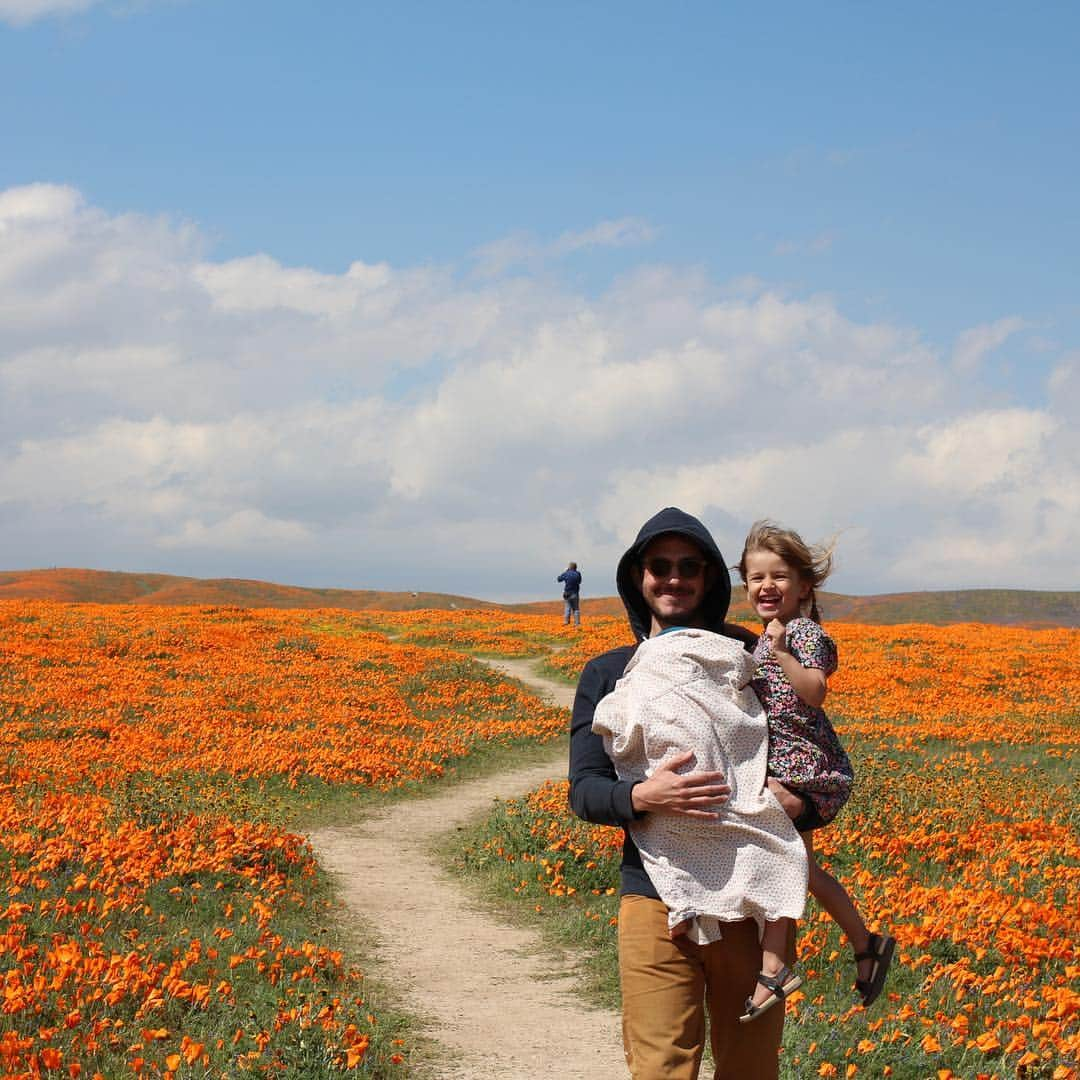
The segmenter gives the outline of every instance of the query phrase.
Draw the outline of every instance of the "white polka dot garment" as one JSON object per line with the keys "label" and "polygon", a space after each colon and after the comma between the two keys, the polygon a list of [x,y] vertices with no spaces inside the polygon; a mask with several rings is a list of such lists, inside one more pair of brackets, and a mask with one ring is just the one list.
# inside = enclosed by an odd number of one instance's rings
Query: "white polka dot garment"
{"label": "white polka dot garment", "polygon": [[766,789],[767,725],[764,711],[750,685],[754,662],[739,642],[708,631],[688,628],[670,631],[642,642],[613,691],[597,704],[592,729],[601,734],[620,780],[644,780],[661,764],[684,750],[693,750],[696,758],[680,772],[720,770],[733,790],[729,802],[717,812],[715,821],[651,812],[629,826],[646,871],[669,911],[669,926],[691,918],[690,938],[702,944],[720,939],[722,923],[754,917],[761,931],[764,921],[803,915],[808,877],[806,849],[793,824],[774,796]]}

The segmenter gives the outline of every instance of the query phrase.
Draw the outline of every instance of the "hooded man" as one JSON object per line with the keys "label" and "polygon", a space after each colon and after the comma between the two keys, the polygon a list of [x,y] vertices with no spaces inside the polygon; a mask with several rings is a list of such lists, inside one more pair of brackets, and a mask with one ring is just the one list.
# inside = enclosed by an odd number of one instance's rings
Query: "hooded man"
{"label": "hooded man", "polygon": [[[749,1026],[737,1022],[746,997],[756,982],[761,956],[757,925],[752,919],[725,924],[722,940],[702,945],[681,936],[672,941],[668,932],[668,911],[649,878],[627,826],[649,814],[676,814],[709,819],[731,792],[721,772],[677,771],[692,766],[693,752],[677,755],[641,782],[620,781],[600,735],[591,730],[597,703],[613,690],[637,646],[621,646],[589,661],[580,677],[573,710],[569,772],[571,806],[577,815],[592,823],[622,827],[625,833],[620,889],[619,956],[625,1054],[634,1080],[654,1080],[659,1077],[696,1080],[704,1047],[705,1009],[709,1011],[715,1080],[774,1080],[778,1075],[778,1054],[784,1009],[774,1009]],[[617,586],[638,643],[671,627],[697,627],[726,635],[752,647],[756,639],[752,632],[725,622],[731,595],[730,575],[714,539],[699,520],[676,508],[666,508],[647,521],[617,566]],[[790,941],[788,963],[794,960],[794,941]]]}

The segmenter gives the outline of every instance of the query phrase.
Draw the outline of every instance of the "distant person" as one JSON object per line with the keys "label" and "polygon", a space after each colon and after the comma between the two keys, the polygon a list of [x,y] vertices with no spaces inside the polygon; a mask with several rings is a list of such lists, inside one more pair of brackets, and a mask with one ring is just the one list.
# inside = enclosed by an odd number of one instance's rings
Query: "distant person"
{"label": "distant person", "polygon": [[822,706],[827,693],[827,678],[838,669],[837,647],[821,627],[815,592],[832,569],[832,547],[809,547],[796,532],[762,520],[751,526],[738,567],[751,606],[764,627],[754,652],[756,667],[753,686],[766,712],[769,736],[768,785],[803,837],[809,862],[809,891],[841,927],[853,949],[858,972],[855,987],[866,1007],[881,994],[896,944],[892,935],[870,933],[843,886],[815,862],[812,833],[831,822],[850,795],[853,782],[852,766]]}
{"label": "distant person", "polygon": [[[767,1008],[753,1024],[738,1022],[746,997],[756,986],[763,958],[757,921],[752,917],[724,923],[722,938],[702,945],[689,933],[672,936],[668,909],[645,869],[631,826],[651,818],[672,816],[687,821],[714,818],[733,792],[722,770],[697,768],[692,751],[678,753],[640,780],[622,779],[593,724],[598,705],[615,690],[638,646],[629,644],[589,660],[581,673],[573,708],[569,769],[571,807],[578,816],[593,823],[621,827],[626,831],[620,875],[619,954],[624,1050],[633,1080],[696,1080],[705,1046],[707,1009],[715,1080],[774,1080],[778,1075],[778,1053],[784,1020],[784,1008]],[[636,642],[652,645],[668,627],[695,628],[738,640],[749,650],[757,640],[752,632],[725,622],[731,594],[731,580],[716,542],[701,521],[671,506],[650,517],[620,560],[615,578]],[[759,722],[753,756],[765,750],[767,727]],[[785,943],[784,960],[794,962],[794,934]],[[700,853],[704,859],[712,849],[703,843]],[[759,792],[766,782],[761,769]]]}
{"label": "distant person", "polygon": [[582,575],[578,570],[576,562],[571,561],[568,565],[567,569],[558,576],[556,581],[564,584],[563,596],[564,604],[564,625],[569,625],[572,615],[576,627],[580,625],[580,590]]}

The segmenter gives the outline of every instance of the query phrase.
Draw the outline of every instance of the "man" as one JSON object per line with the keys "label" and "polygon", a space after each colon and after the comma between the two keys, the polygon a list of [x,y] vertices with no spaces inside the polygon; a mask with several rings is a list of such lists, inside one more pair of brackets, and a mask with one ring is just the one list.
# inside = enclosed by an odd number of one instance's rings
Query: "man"
{"label": "man", "polygon": [[[784,1009],[772,1009],[752,1024],[738,1023],[746,998],[753,990],[762,955],[756,925],[751,919],[725,925],[722,940],[706,945],[668,936],[667,911],[643,868],[640,856],[627,830],[621,870],[619,946],[624,1048],[633,1080],[696,1080],[703,1051],[706,1007],[710,1017],[715,1080],[776,1080]],[[617,585],[638,642],[673,626],[699,627],[726,634],[752,646],[756,637],[748,630],[725,623],[731,590],[729,574],[715,541],[701,522],[677,508],[666,508],[647,521],[617,567]],[[637,646],[623,646],[591,660],[582,671],[573,708],[570,757],[570,800],[575,814],[591,822],[622,827],[650,812],[708,817],[729,798],[730,790],[721,772],[678,772],[692,765],[693,753],[681,753],[641,782],[619,781],[599,735],[591,730],[596,704],[612,690]],[[788,963],[794,960],[794,941],[788,941]]]}
{"label": "man", "polygon": [[569,625],[572,614],[576,626],[580,626],[580,588],[582,576],[578,570],[576,562],[571,561],[568,565],[567,569],[557,577],[556,581],[564,584],[563,598],[564,602],[564,625]]}

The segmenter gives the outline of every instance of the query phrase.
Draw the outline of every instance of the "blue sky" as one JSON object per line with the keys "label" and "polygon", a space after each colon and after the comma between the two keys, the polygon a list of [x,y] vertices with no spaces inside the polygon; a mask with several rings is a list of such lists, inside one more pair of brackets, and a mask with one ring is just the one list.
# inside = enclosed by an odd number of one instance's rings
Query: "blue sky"
{"label": "blue sky", "polygon": [[[846,530],[834,588],[855,592],[946,586],[1078,587],[1075,414],[1080,382],[1080,109],[1075,61],[1080,15],[1072,5],[667,4],[320,4],[0,0],[0,226],[0,276],[16,285],[0,315],[0,482],[9,566],[58,564],[268,577],[308,584],[439,588],[485,596],[538,597],[566,557],[596,567],[597,591],[652,498],[701,512],[730,549],[754,516],[778,515],[811,535]],[[127,464],[93,471],[94,493],[52,475],[91,455]],[[223,478],[207,447],[220,443],[260,474]],[[326,474],[324,454],[358,495],[350,511]],[[734,475],[761,485],[744,497],[725,494]],[[131,467],[130,439],[147,454],[142,471]]]}

